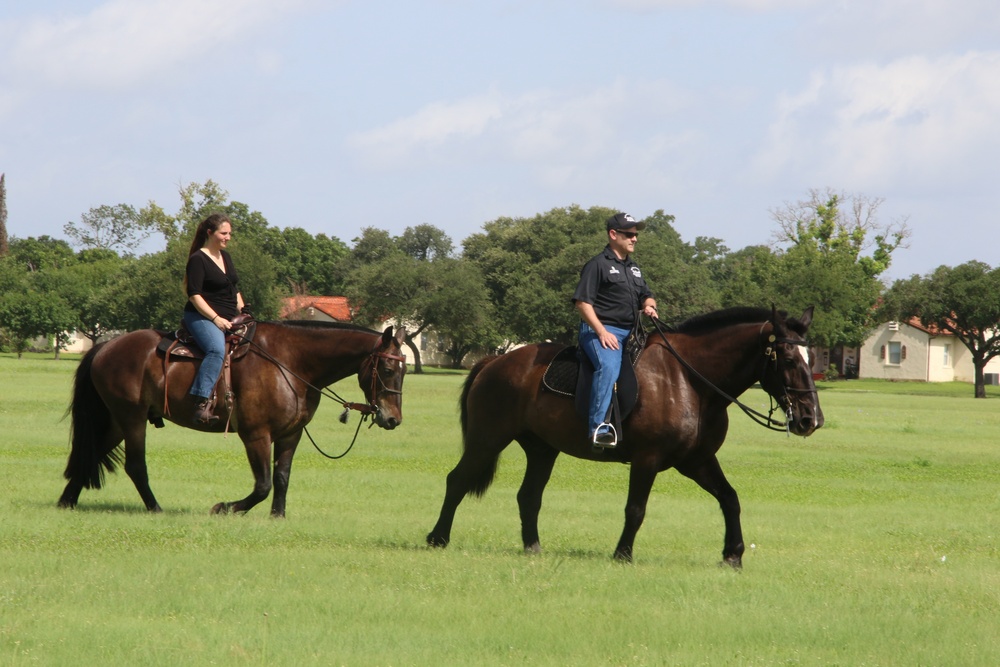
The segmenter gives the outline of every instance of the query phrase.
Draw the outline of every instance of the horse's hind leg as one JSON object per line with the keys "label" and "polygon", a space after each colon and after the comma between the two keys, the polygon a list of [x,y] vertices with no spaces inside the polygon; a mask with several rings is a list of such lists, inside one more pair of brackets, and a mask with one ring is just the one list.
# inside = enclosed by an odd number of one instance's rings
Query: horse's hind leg
{"label": "horse's hind leg", "polygon": [[538,532],[538,516],[540,511],[544,489],[549,480],[554,464],[559,452],[534,436],[525,436],[517,440],[527,456],[527,464],[523,480],[517,495],[521,524],[522,537],[525,551],[529,553],[540,553],[541,549]]}
{"label": "horse's hind leg", "polygon": [[104,433],[92,433],[85,443],[75,437],[66,472],[68,481],[58,502],[58,507],[71,509],[76,507],[83,488],[100,488],[102,479],[101,466],[106,464],[110,471],[119,460],[111,454],[123,439],[123,434],[113,423]]}
{"label": "horse's hind leg", "polygon": [[718,500],[724,517],[725,529],[723,556],[723,562],[737,569],[742,568],[742,556],[745,550],[740,517],[741,509],[737,493],[727,480],[716,457],[714,455],[711,459],[693,468],[679,466],[677,471],[693,480]]}
{"label": "horse's hind leg", "polygon": [[472,493],[481,497],[491,484],[495,475],[500,454],[510,441],[499,440],[494,436],[490,445],[479,446],[486,439],[466,438],[466,448],[459,462],[446,478],[446,492],[438,521],[426,538],[428,545],[436,547],[446,547],[450,540],[450,533],[457,508],[467,494]]}

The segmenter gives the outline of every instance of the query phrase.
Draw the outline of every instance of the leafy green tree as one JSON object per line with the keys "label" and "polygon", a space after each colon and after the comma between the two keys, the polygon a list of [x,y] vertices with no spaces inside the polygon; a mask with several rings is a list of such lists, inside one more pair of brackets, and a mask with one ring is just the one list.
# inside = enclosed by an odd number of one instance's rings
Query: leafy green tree
{"label": "leafy green tree", "polygon": [[746,247],[711,260],[709,264],[713,282],[719,289],[720,307],[745,306],[766,307],[779,304],[784,308],[783,300],[775,289],[774,284],[780,258],[767,246],[758,245]]}
{"label": "leafy green tree", "polygon": [[64,267],[75,263],[76,257],[71,247],[66,241],[43,235],[39,237],[29,237],[25,239],[12,238],[10,244],[10,258],[25,271],[33,272]]}
{"label": "leafy green tree", "polygon": [[414,338],[427,329],[430,323],[421,321],[419,309],[421,297],[428,288],[426,263],[422,263],[394,248],[381,259],[371,263],[358,265],[350,274],[345,286],[345,295],[351,305],[353,319],[360,324],[373,327],[390,318],[396,327],[406,327],[406,343],[413,355],[415,373],[423,373],[421,355]]}
{"label": "leafy green tree", "polygon": [[425,264],[425,273],[429,289],[425,290],[417,308],[417,315],[423,326],[432,325],[437,332],[446,336],[448,343],[447,352],[453,368],[460,368],[465,357],[475,349],[494,349],[503,341],[499,335],[495,313],[483,280],[476,266],[468,262],[446,257]]}
{"label": "leafy green tree", "polygon": [[477,267],[446,255],[451,240],[440,230],[424,225],[418,230],[409,227],[401,237],[394,238],[385,231],[369,227],[362,230],[362,236],[357,239],[349,262],[351,269],[346,285],[346,295],[354,308],[356,321],[373,326],[389,317],[407,330],[407,344],[413,355],[415,373],[423,372],[421,355],[414,338],[431,329],[449,341],[449,355],[453,364],[458,365],[468,352],[479,347],[495,347],[499,341],[489,297]]}
{"label": "leafy green tree", "polygon": [[73,329],[75,314],[69,304],[58,294],[29,290],[7,292],[0,297],[0,326],[7,330],[19,359],[30,346],[32,340],[39,337],[53,337],[55,341],[55,356],[59,358],[59,352],[68,342],[66,332]]}
{"label": "leafy green tree", "polygon": [[292,227],[277,232],[264,248],[275,259],[278,283],[300,294],[335,295],[343,294],[344,264],[350,256],[350,250],[341,240],[321,233],[313,236],[303,229]]}
{"label": "leafy green tree", "polygon": [[441,230],[429,224],[423,224],[413,227],[408,227],[396,241],[397,246],[406,254],[420,261],[428,261],[438,258],[444,258],[451,255],[453,248],[452,240]]}
{"label": "leafy green tree", "polygon": [[840,344],[859,346],[874,325],[873,318],[883,287],[879,277],[890,266],[892,253],[904,244],[909,234],[905,221],[884,225],[878,221],[877,211],[883,200],[860,196],[848,197],[828,192],[824,196],[813,190],[810,199],[772,213],[779,225],[778,242],[788,245],[779,255],[774,279],[770,287],[772,299],[780,308],[795,312],[814,304],[818,314],[810,329],[810,337],[814,344],[830,347]]}
{"label": "leafy green tree", "polygon": [[[463,257],[479,267],[504,328],[501,333],[512,343],[550,340],[569,343],[575,340],[580,318],[571,301],[583,265],[607,244],[606,220],[617,211],[601,207],[588,209],[572,206],[553,210],[529,219],[500,218],[485,224],[483,232],[470,236],[464,243]],[[718,298],[710,282],[708,267],[697,262],[698,250],[682,241],[672,224],[673,216],[657,211],[643,222],[647,224],[636,247],[635,257],[657,298],[662,316],[679,317],[710,309],[717,304]]]}
{"label": "leafy green tree", "polygon": [[92,208],[81,216],[80,225],[70,221],[64,225],[63,231],[76,245],[84,249],[100,249],[111,250],[126,254],[133,254],[142,242],[158,230],[156,221],[149,216],[143,216],[133,207],[127,204],[118,204],[113,206],[107,205]]}
{"label": "leafy green tree", "polygon": [[986,263],[971,261],[956,267],[941,266],[931,273],[923,277],[915,275],[908,279],[896,281],[887,293],[880,313],[895,320],[903,320],[917,316],[923,325],[953,334],[970,352],[974,370],[974,390],[976,398],[985,398],[984,368],[989,361],[1000,354],[1000,267],[992,269]]}

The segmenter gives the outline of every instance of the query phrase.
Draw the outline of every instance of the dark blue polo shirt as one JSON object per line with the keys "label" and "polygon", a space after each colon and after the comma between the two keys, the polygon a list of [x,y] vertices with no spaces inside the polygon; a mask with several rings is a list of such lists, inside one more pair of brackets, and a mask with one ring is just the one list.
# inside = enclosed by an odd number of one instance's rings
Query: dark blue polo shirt
{"label": "dark blue polo shirt", "polygon": [[573,302],[582,301],[592,305],[598,318],[603,324],[628,329],[634,324],[636,312],[641,310],[642,302],[654,296],[646,283],[639,268],[630,256],[623,260],[619,260],[610,246],[606,246],[603,251],[588,261],[581,271],[581,277],[573,297]]}

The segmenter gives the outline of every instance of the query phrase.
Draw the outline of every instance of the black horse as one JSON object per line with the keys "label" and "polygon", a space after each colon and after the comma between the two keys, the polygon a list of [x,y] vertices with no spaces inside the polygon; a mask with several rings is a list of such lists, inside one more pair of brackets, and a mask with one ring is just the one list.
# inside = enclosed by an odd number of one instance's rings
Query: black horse
{"label": "black horse", "polygon": [[594,451],[587,437],[585,420],[576,413],[573,399],[541,389],[542,374],[562,347],[552,344],[531,345],[480,361],[470,372],[459,400],[464,452],[456,467],[448,474],[446,492],[439,519],[427,538],[428,545],[442,547],[448,545],[456,508],[467,494],[482,496],[493,482],[500,453],[515,439],[527,455],[527,468],[517,496],[524,548],[531,553],[540,551],[537,520],[545,487],[560,451],[584,459],[632,464],[624,528],[613,556],[631,562],[634,539],[644,519],[648,497],[657,474],[672,467],[698,484],[719,501],[725,521],[723,560],[738,568],[744,551],[738,495],[723,473],[716,455],[728,431],[728,405],[756,382],[776,400],[787,416],[787,430],[807,437],[824,423],[808,359],[805,337],[813,315],[809,307],[798,320],[772,310],[741,308],[714,312],[683,322],[675,332],[650,336],[635,369],[640,393],[634,410],[624,422],[622,443],[614,450]]}

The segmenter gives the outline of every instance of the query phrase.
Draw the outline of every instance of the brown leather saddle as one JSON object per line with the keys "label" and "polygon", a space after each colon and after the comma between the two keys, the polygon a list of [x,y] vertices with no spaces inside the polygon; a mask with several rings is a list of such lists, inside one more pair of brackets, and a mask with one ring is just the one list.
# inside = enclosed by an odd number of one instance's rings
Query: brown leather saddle
{"label": "brown leather saddle", "polygon": [[[249,351],[255,334],[257,321],[250,314],[239,314],[233,321],[233,326],[226,336],[226,352],[222,371],[219,381],[223,383],[228,414],[232,415],[233,396],[231,391],[230,364],[244,357]],[[176,331],[159,331],[161,339],[156,348],[157,353],[163,360],[164,392],[163,414],[170,417],[169,402],[169,364],[172,359],[202,360],[205,354],[198,346],[194,339],[182,324]],[[151,414],[149,420],[157,428],[163,428],[162,418]],[[211,398],[213,409],[217,401],[218,391],[216,388]]]}
{"label": "brown leather saddle", "polygon": [[[169,358],[203,359],[204,353],[182,323],[179,328],[173,331],[158,331],[162,338],[157,346],[157,353],[165,358],[165,364]],[[234,326],[226,336],[227,348],[227,357],[231,357],[235,361],[246,355],[254,336],[256,327],[256,322],[250,315],[240,314],[233,321]]]}

